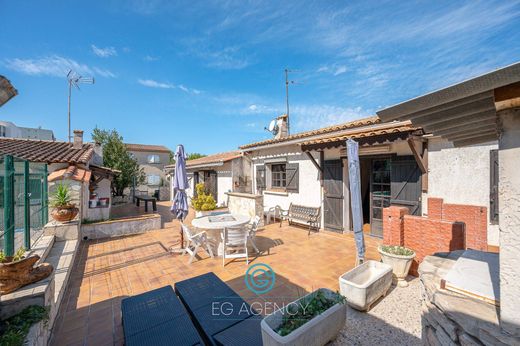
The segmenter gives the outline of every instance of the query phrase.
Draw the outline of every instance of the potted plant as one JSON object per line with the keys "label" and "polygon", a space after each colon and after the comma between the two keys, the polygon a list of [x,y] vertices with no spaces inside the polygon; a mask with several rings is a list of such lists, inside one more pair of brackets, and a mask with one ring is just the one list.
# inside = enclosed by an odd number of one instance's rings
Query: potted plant
{"label": "potted plant", "polygon": [[414,251],[410,249],[403,246],[393,245],[381,245],[377,248],[380,254],[383,262],[392,266],[393,274],[397,282],[400,287],[404,287],[409,286],[405,279],[407,276],[410,269],[411,264],[416,255]]}
{"label": "potted plant", "polygon": [[4,252],[0,250],[0,295],[10,293],[21,287],[40,280],[50,275],[53,269],[52,265],[45,263],[41,264],[36,267],[32,267],[41,258],[37,255],[25,257],[25,249],[22,247],[15,252],[14,256],[5,256]]}
{"label": "potted plant", "polygon": [[212,210],[216,209],[216,204],[217,204],[215,200],[211,194],[206,193],[204,183],[200,183],[196,185],[196,197],[192,198],[192,205],[196,212],[196,217],[201,217],[209,214]]}
{"label": "potted plant", "polygon": [[71,202],[71,198],[70,191],[68,186],[63,184],[58,184],[55,189],[51,196],[51,202],[50,206],[54,208],[51,213],[54,220],[61,222],[68,222],[74,219],[80,210]]}
{"label": "potted plant", "polygon": [[346,311],[345,298],[338,293],[332,291],[324,288],[321,288],[295,301],[267,316],[262,320],[261,325],[263,345],[304,345],[309,346],[314,345],[319,346],[324,345],[335,338],[345,324],[346,318]]}

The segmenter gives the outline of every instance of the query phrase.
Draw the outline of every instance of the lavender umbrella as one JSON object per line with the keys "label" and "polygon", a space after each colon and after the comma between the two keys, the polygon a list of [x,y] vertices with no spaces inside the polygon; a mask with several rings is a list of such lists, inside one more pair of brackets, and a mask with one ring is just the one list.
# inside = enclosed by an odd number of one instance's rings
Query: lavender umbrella
{"label": "lavender umbrella", "polygon": [[[186,170],[186,157],[183,145],[181,144],[177,146],[175,154],[175,169],[173,179],[174,198],[171,209],[171,212],[175,215],[176,219],[183,221],[188,214],[189,208],[187,197],[185,190],[189,187],[188,182]],[[184,244],[182,228],[181,231],[181,249]]]}

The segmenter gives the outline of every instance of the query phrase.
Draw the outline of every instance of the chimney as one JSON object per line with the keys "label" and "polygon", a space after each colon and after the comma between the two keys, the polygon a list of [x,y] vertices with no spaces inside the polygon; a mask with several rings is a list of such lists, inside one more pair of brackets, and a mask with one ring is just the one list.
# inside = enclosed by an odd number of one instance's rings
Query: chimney
{"label": "chimney", "polygon": [[276,118],[276,123],[278,127],[278,131],[276,135],[275,134],[275,139],[278,139],[283,138],[288,136],[288,132],[287,121],[288,116],[285,114],[284,114]]}
{"label": "chimney", "polygon": [[83,143],[83,131],[81,130],[74,130],[73,133],[73,148],[76,149],[82,149]]}

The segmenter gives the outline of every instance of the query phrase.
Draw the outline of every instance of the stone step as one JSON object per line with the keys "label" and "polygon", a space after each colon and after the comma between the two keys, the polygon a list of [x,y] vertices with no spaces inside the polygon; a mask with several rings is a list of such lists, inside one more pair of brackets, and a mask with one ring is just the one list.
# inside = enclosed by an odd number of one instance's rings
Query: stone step
{"label": "stone step", "polygon": [[50,252],[55,241],[55,235],[43,235],[38,239],[27,254],[27,256],[38,255],[41,259],[36,263],[39,264],[44,262]]}
{"label": "stone step", "polygon": [[66,284],[71,273],[75,258],[78,248],[79,242],[77,239],[62,241],[56,241],[45,262],[52,264],[54,268],[54,301],[51,309],[50,324],[51,327],[61,304],[66,288]]}

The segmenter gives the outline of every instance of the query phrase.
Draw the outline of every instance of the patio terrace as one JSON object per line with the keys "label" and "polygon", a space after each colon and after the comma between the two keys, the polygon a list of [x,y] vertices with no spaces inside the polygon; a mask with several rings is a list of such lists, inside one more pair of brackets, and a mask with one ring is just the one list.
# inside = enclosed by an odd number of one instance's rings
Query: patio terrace
{"label": "patio terrace", "polygon": [[[257,257],[250,257],[251,263],[265,263],[272,267],[276,274],[276,286],[267,294],[259,296],[248,290],[244,282],[244,275],[247,268],[243,259],[231,260],[223,268],[221,258],[210,259],[204,252],[200,252],[201,259],[188,265],[189,255],[169,254],[168,248],[179,244],[179,223],[169,214],[169,202],[158,202],[158,211],[163,217],[164,229],[149,232],[144,234],[108,239],[86,241],[82,242],[53,332],[51,345],[123,345],[123,334],[120,305],[123,298],[144,292],[212,271],[230,286],[249,303],[256,302],[288,303],[317,288],[322,287],[338,290],[338,276],[354,267],[356,252],[353,236],[322,232],[307,236],[307,229],[272,224],[257,233],[257,245],[263,253]],[[380,243],[379,239],[366,237],[367,259],[380,259],[376,248]],[[194,217],[191,211],[187,223]]]}

